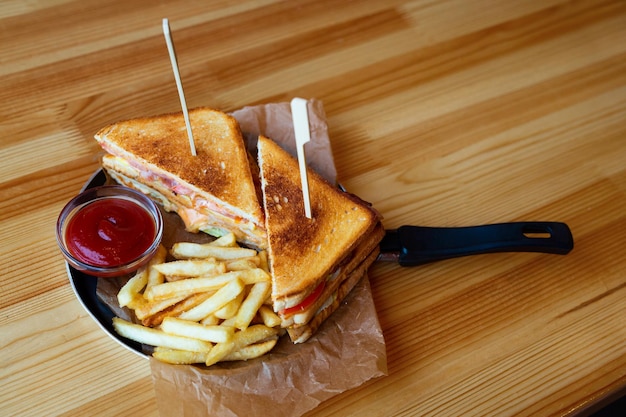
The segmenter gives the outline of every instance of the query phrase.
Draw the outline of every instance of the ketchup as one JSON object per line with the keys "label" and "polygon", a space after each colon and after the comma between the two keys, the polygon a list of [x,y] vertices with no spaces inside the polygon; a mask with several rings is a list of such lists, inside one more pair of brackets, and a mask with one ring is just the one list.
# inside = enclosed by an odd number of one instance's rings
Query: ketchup
{"label": "ketchup", "polygon": [[138,204],[123,198],[115,197],[109,197],[94,201],[84,206],[69,220],[65,232],[65,238],[68,250],[81,262],[98,267],[109,267],[123,265],[140,257],[153,243],[156,235],[156,227],[153,219],[149,212]]}

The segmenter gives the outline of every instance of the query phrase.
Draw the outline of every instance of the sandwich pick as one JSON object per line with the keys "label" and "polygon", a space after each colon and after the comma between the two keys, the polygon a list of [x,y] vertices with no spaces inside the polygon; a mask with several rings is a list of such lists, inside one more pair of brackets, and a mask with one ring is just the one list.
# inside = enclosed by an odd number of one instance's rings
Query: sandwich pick
{"label": "sandwich pick", "polygon": [[190,119],[189,118],[187,106],[181,79],[178,67],[176,55],[168,19],[164,18],[163,21],[163,31],[167,46],[174,75],[184,118],[187,130],[191,154],[196,157],[196,151]]}
{"label": "sandwich pick", "polygon": [[304,145],[310,141],[310,132],[307,105],[307,100],[300,98],[294,98],[291,102],[291,107],[297,153],[301,180],[305,214],[307,218],[311,219],[311,207],[305,155]]}

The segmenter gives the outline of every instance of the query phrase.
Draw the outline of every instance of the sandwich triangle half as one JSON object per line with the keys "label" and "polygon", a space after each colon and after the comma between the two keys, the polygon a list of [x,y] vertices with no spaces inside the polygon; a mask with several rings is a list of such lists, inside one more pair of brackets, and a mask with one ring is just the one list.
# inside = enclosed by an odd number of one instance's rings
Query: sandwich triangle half
{"label": "sandwich triangle half", "polygon": [[379,220],[377,213],[360,200],[340,191],[312,170],[308,169],[309,190],[312,218],[306,218],[304,211],[304,202],[297,160],[272,140],[261,136],[258,142],[258,157],[268,242],[268,257],[272,274],[272,300],[276,311],[297,305],[316,289],[342,260],[346,258],[362,238],[367,236]]}

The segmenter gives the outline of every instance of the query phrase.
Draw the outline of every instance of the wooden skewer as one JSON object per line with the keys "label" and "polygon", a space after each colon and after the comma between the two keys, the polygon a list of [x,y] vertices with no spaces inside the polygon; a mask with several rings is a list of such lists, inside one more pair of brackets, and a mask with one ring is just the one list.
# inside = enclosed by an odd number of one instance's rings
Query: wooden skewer
{"label": "wooden skewer", "polygon": [[170,58],[178,91],[188,135],[191,153],[194,156],[196,156],[196,150],[187,107],[180,75],[175,51],[173,41],[171,35],[168,18],[163,18],[163,31],[167,45]]}
{"label": "wooden skewer", "polygon": [[308,181],[308,177],[306,169],[306,162],[304,149],[304,145],[310,141],[310,128],[307,107],[307,100],[300,98],[294,98],[291,102],[291,107],[296,143],[298,160],[299,164],[306,218],[312,219]]}

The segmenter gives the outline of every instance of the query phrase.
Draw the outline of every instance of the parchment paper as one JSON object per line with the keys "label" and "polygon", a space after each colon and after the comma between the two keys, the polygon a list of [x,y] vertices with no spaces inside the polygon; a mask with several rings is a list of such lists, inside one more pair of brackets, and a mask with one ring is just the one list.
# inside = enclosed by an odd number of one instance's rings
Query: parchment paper
{"label": "parchment paper", "polygon": [[[295,138],[290,107],[290,103],[272,103],[264,105],[249,106],[233,112],[231,115],[237,119],[248,145],[248,149],[256,156],[255,147],[258,136],[263,135],[273,140],[279,144],[295,158],[297,154]],[[311,141],[305,145],[305,152],[307,165],[315,170],[332,184],[336,183],[337,172],[335,168],[331,144],[329,139],[325,113],[322,102],[318,100],[312,99],[307,101],[307,106],[309,118]]]}
{"label": "parchment paper", "polygon": [[[177,416],[268,416],[276,417],[299,416],[313,409],[323,401],[362,384],[367,381],[387,374],[386,350],[382,331],[377,317],[367,274],[356,286],[340,306],[306,343],[294,345],[285,334],[270,354],[254,360],[222,363],[210,367],[166,364],[149,357],[159,413],[164,417]],[[254,148],[258,135],[262,134],[274,140],[295,156],[295,144],[289,103],[274,103],[252,107],[246,107],[233,113],[240,124],[250,148]],[[308,105],[311,128],[311,142],[305,146],[308,164],[333,183],[337,180],[322,102],[309,99]],[[180,233],[170,227],[170,232],[163,237],[166,245],[189,237],[184,231]],[[114,302],[110,288],[107,288],[109,302]],[[168,214],[168,222],[179,221]],[[107,287],[116,286],[112,280]]]}
{"label": "parchment paper", "polygon": [[368,279],[362,279],[345,300],[343,305],[330,316],[314,336],[303,344],[293,345],[286,335],[268,356],[244,362],[236,362],[214,366],[208,369],[191,366],[172,366],[150,358],[153,379],[159,411],[161,416],[223,416],[276,417],[299,416],[314,408],[323,401],[349,389],[354,388],[373,378],[386,375],[387,371],[385,345],[372,300]]}

